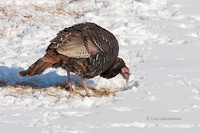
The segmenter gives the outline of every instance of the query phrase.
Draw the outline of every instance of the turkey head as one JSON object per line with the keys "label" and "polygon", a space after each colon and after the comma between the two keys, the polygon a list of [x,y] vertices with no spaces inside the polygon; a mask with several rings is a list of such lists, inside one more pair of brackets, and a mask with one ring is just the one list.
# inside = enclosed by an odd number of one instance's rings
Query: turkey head
{"label": "turkey head", "polygon": [[127,82],[129,81],[129,77],[130,73],[128,68],[125,64],[125,63],[122,58],[120,58],[118,57],[113,65],[106,71],[100,75],[101,77],[109,79],[114,77],[120,73]]}

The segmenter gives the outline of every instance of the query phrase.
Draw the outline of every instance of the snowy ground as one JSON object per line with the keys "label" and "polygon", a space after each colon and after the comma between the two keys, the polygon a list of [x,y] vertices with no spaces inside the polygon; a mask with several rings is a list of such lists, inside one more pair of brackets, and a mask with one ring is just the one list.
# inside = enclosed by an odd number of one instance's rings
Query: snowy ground
{"label": "snowy ground", "polygon": [[[119,133],[123,132],[130,133],[134,132],[138,133],[149,132],[167,133],[171,132],[194,133],[200,132],[200,56],[200,0],[194,0],[114,0],[55,0],[50,2],[47,0],[1,0],[0,5],[0,98],[0,133],[7,133],[80,133],[91,132],[96,133],[114,132]],[[66,72],[61,69],[48,69],[41,76],[30,78],[17,78],[17,72],[26,69],[39,58],[44,55],[46,47],[49,45],[49,41],[61,30],[71,25],[86,21],[94,22],[109,30],[116,35],[120,45],[120,52],[119,56],[124,59],[131,72],[130,82],[128,86],[120,75],[114,78],[109,80],[98,77],[93,78],[86,81],[90,88],[94,88],[100,91],[103,88],[119,91],[108,96],[103,94],[99,97],[94,96],[89,98],[67,92],[54,86],[58,83],[65,83],[67,80]],[[80,82],[79,77],[72,74],[74,88]]]}

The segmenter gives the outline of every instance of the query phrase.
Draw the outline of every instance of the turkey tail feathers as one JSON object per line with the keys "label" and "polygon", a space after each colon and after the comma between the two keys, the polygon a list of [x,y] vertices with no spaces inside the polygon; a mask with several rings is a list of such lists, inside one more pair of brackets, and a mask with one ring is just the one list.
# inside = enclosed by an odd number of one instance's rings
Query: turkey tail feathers
{"label": "turkey tail feathers", "polygon": [[43,57],[39,59],[33,64],[25,71],[18,72],[18,76],[20,77],[29,76],[33,77],[31,76],[37,76],[47,69],[48,68],[53,66],[57,66],[61,64],[58,63],[62,60],[63,60],[67,61],[68,59],[68,57],[62,55],[58,55],[57,52],[50,50],[43,56]]}
{"label": "turkey tail feathers", "polygon": [[50,67],[51,67],[52,63],[43,61],[43,58],[41,58],[38,60],[25,71],[18,72],[18,75],[21,77],[28,76],[32,76],[30,77],[35,76],[36,76],[40,74],[45,70]]}
{"label": "turkey tail feathers", "polygon": [[27,72],[26,71],[22,71],[17,73],[19,77],[23,77],[27,75]]}

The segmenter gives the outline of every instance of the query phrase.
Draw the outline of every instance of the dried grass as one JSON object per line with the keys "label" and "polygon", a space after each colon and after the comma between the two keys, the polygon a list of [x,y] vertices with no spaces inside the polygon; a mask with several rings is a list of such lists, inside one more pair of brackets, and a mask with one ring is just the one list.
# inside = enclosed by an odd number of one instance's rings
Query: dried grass
{"label": "dried grass", "polygon": [[25,15],[24,17],[29,19],[33,17],[32,15]]}
{"label": "dried grass", "polygon": [[0,29],[0,38],[3,38],[5,35],[5,31],[7,30],[3,29]]}
{"label": "dried grass", "polygon": [[0,11],[3,15],[0,16],[0,19],[3,19],[5,17],[9,17],[16,16],[18,14],[19,10],[10,10],[9,7],[3,7],[5,6],[1,7],[0,6]]}
{"label": "dried grass", "polygon": [[9,92],[3,96],[11,96],[16,98],[21,97],[29,96],[36,97],[35,91],[37,90],[35,90],[30,88],[28,89],[29,88],[25,89],[21,88],[16,88],[11,86],[11,88],[10,86],[11,90],[9,90]]}
{"label": "dried grass", "polygon": [[37,5],[32,5],[32,7],[33,7],[35,11],[48,12],[50,14],[57,15],[55,14],[60,15],[65,15],[63,16],[68,15],[74,16],[75,19],[77,19],[84,15],[84,14],[89,12],[92,10],[78,11],[72,11],[74,12],[70,11],[67,11],[62,8],[61,8],[57,6],[53,7],[55,8],[51,7],[47,7],[49,8],[45,7],[46,8]]}
{"label": "dried grass", "polygon": [[1,11],[4,16],[8,16],[8,9],[7,11],[6,7],[0,7],[0,13]]}
{"label": "dried grass", "polygon": [[[32,83],[24,82],[18,82],[15,84],[8,84],[8,83],[4,81],[0,81],[0,86],[6,86],[10,89],[9,90],[5,95],[6,96],[21,97],[30,96],[35,97],[39,94],[41,94],[45,97],[47,96],[54,97],[58,99],[65,98],[71,98],[75,96],[78,96],[83,98],[86,97],[85,91],[83,87],[79,85],[75,86],[74,90],[71,92],[72,91],[68,91],[69,94],[67,95],[62,93],[61,91],[65,90],[66,92],[65,86],[66,88],[67,83],[59,83],[54,86],[47,88],[43,88],[45,87],[38,86]],[[118,90],[110,88],[102,88],[97,90],[95,89],[89,89],[92,97],[99,97],[97,98],[106,97],[112,95],[119,91]]]}
{"label": "dried grass", "polygon": [[[92,97],[99,97],[97,98],[106,97],[112,95],[113,95],[120,90],[109,88],[102,88],[100,89],[89,89]],[[82,98],[86,97],[85,92],[85,90],[82,86],[78,85],[77,85],[71,93],[70,91],[70,95],[72,96],[76,95],[77,96],[84,97]]]}
{"label": "dried grass", "polygon": [[5,81],[0,81],[0,87],[3,86],[7,86],[7,82]]}
{"label": "dried grass", "polygon": [[[48,13],[54,15],[65,15],[63,16],[69,15],[73,16],[76,20],[77,19],[84,15],[84,14],[93,11],[90,9],[82,11],[68,11],[62,8],[61,8],[59,4],[57,5],[52,6],[36,5],[32,4],[34,5],[24,6],[17,6],[19,7],[15,9],[17,10],[10,10],[10,9],[9,5],[8,7],[4,6],[0,7],[0,11],[3,15],[0,16],[0,19],[2,19],[6,17],[10,17],[20,15],[18,14],[23,14],[26,10],[32,8],[36,11],[42,12],[44,13]],[[23,16],[28,19],[29,19],[34,17],[30,14]],[[68,2],[69,3],[80,1],[81,0],[70,0],[72,1]]]}

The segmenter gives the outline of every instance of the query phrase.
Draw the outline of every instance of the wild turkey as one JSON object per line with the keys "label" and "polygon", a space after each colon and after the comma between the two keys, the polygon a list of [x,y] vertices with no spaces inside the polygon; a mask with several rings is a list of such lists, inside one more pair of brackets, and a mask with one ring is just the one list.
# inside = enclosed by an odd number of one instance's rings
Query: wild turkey
{"label": "wild turkey", "polygon": [[66,70],[68,75],[68,86],[72,91],[72,85],[70,75],[70,71],[81,77],[87,96],[90,96],[86,83],[84,78],[92,78],[98,75],[108,79],[113,77],[120,73],[121,73],[128,83],[129,77],[129,70],[122,59],[118,57],[119,47],[118,42],[112,33],[101,27],[93,23],[86,22],[72,26],[73,27],[66,28],[62,31],[60,31],[54,39],[50,41],[52,43],[48,47],[44,56],[38,60],[33,64],[25,71],[18,72],[19,77],[30,76],[36,76],[42,73],[46,69],[50,67],[56,68],[60,67]]}

